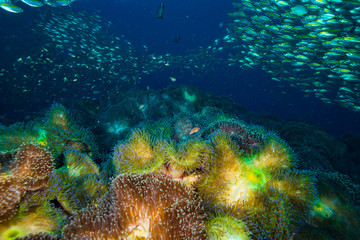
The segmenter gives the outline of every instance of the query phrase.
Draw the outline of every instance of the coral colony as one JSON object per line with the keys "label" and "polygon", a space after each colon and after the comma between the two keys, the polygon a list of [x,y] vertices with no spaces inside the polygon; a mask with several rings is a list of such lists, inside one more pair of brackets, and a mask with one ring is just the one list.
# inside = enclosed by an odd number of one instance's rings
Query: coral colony
{"label": "coral colony", "polygon": [[[0,193],[0,239],[152,239],[330,239],[327,231],[331,228],[332,234],[347,239],[359,235],[350,227],[358,224],[348,197],[335,189],[315,172],[297,169],[295,165],[296,156],[289,146],[276,134],[259,126],[250,125],[213,107],[206,107],[195,114],[180,113],[171,117],[149,121],[145,120],[134,126],[128,123],[127,131],[113,147],[112,152],[103,153],[96,137],[89,129],[80,127],[79,120],[64,105],[54,104],[43,117],[26,123],[16,124],[1,130],[0,139],[1,158]],[[121,136],[120,132],[108,132],[109,124],[103,123],[103,133]],[[183,99],[188,105],[194,102]]]}

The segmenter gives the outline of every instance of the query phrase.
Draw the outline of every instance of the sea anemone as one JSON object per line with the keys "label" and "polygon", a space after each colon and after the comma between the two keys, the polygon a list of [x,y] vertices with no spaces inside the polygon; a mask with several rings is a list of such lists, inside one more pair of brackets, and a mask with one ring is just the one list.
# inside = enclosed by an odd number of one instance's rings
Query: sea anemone
{"label": "sea anemone", "polygon": [[59,104],[53,104],[48,112],[47,111],[46,118],[47,120],[55,125],[60,126],[63,130],[68,131],[70,127],[71,124],[70,115],[66,108],[63,105]]}
{"label": "sea anemone", "polygon": [[[57,224],[54,219],[39,212],[34,211],[25,216],[19,216],[14,218],[8,222],[4,223],[0,226],[0,239],[5,240],[21,239],[27,235],[31,234],[31,236],[36,236],[36,235],[44,237],[46,236],[50,236],[51,231],[57,226]],[[24,239],[42,239],[40,238],[29,238],[30,236]],[[51,238],[44,238],[47,239],[53,239]],[[41,234],[40,232],[45,232]]]}
{"label": "sea anemone", "polygon": [[68,175],[67,171],[64,167],[53,171],[50,177],[48,186],[44,193],[44,197],[49,201],[56,201],[66,213],[73,214],[75,213],[84,207],[86,207],[87,199],[83,199],[77,195],[83,195],[83,189],[79,188],[76,178],[72,178]]}
{"label": "sea anemone", "polygon": [[210,167],[213,169],[199,185],[199,189],[203,191],[210,192],[214,191],[214,194],[208,194],[216,201],[221,201],[227,204],[231,204],[238,201],[245,201],[252,196],[269,181],[283,170],[291,166],[293,159],[293,154],[287,146],[278,138],[274,135],[269,135],[263,146],[258,149],[254,150],[250,153],[246,154],[238,146],[227,134],[219,132],[212,138],[212,143],[214,151],[214,165]]}
{"label": "sea anemone", "polygon": [[[68,218],[70,215],[62,206],[60,202],[56,198],[52,199],[49,199],[45,191],[37,191],[33,192],[28,192],[23,198],[19,204],[18,213],[11,219],[10,226],[18,225],[20,226],[30,222],[34,226],[25,234],[33,233],[41,231],[45,231],[56,235],[60,235],[64,226],[64,225],[68,223]],[[24,220],[29,219],[26,221]]]}
{"label": "sea anemone", "polygon": [[173,180],[163,173],[145,174],[141,175],[127,174],[123,174],[114,179],[110,190],[99,205],[94,205],[81,211],[68,226],[66,226],[63,232],[65,239],[96,239],[100,238],[105,239],[158,239],[205,239],[204,223],[203,222],[204,216],[200,198],[191,190],[179,182]]}
{"label": "sea anemone", "polygon": [[17,208],[17,204],[18,204],[24,192],[18,185],[15,178],[12,176],[4,175],[0,175],[0,223],[9,220],[15,213]]}
{"label": "sea anemone", "polygon": [[80,178],[76,181],[77,185],[81,190],[78,194],[79,198],[83,201],[85,201],[87,205],[97,200],[102,198],[108,190],[108,187],[104,180],[98,175],[96,174],[86,174]]}
{"label": "sea anemone", "polygon": [[230,183],[236,183],[236,178],[243,172],[241,168],[245,165],[239,161],[242,153],[234,142],[232,142],[229,136],[223,133],[219,132],[212,140],[214,155],[214,161],[211,166],[211,171],[196,185],[199,191],[203,198],[215,204],[216,202],[221,201],[224,203],[231,201],[231,187]]}
{"label": "sea anemone", "polygon": [[45,187],[51,173],[53,169],[53,158],[51,153],[47,151],[44,147],[32,143],[28,143],[20,146],[20,148],[16,150],[16,154],[14,160],[15,167],[11,171],[11,175],[15,176],[22,187],[26,190],[30,190],[34,191]]}
{"label": "sea anemone", "polygon": [[251,233],[246,225],[242,220],[231,215],[231,214],[226,213],[224,214],[217,214],[210,217],[206,224],[207,238],[209,240],[227,240],[231,239],[242,240],[251,240]]}
{"label": "sea anemone", "polygon": [[[91,202],[96,201],[96,193],[99,198],[103,197],[98,193],[104,192],[103,185],[99,184],[87,183],[85,185],[87,175],[77,178],[69,177],[64,166],[52,172],[48,182],[48,187],[40,191],[28,192],[19,205],[19,213],[26,216],[30,210],[34,208],[38,208],[41,206],[43,210],[48,213],[55,212],[56,209],[60,209],[64,215],[72,215],[88,205]],[[88,191],[89,184],[97,188]],[[99,180],[95,177],[95,181]],[[55,206],[48,205],[50,203]]]}
{"label": "sea anemone", "polygon": [[211,148],[207,145],[205,141],[195,140],[190,140],[185,142],[177,144],[174,141],[161,144],[156,144],[160,150],[156,151],[162,153],[157,155],[164,160],[161,161],[165,163],[164,171],[175,179],[183,180],[191,185],[193,185],[192,179],[198,179],[198,174],[199,172],[203,173],[209,171],[209,164],[211,160],[212,153]]}
{"label": "sea anemone", "polygon": [[68,148],[64,153],[65,160],[68,173],[70,177],[79,177],[84,176],[84,175],[93,173],[99,175],[99,168],[88,155],[84,154],[77,150],[70,148]]}
{"label": "sea anemone", "polygon": [[[255,239],[262,239],[266,238],[283,240],[290,239],[294,232],[304,225],[308,219],[310,211],[313,205],[314,193],[315,191],[313,182],[310,181],[313,179],[305,174],[301,177],[294,173],[293,179],[286,178],[289,176],[280,176],[281,180],[275,178],[266,183],[261,190],[242,203],[237,204],[237,208],[239,211],[234,215],[244,218],[252,224],[255,224],[260,231],[256,232],[256,236]],[[301,196],[298,197],[289,195],[287,189],[282,189],[276,186],[278,181],[283,181],[284,184],[295,185],[291,182],[297,182],[298,185],[297,190]],[[303,197],[308,194],[307,198]]]}
{"label": "sea anemone", "polygon": [[116,146],[113,157],[113,162],[116,168],[116,173],[147,173],[164,171],[175,179],[182,180],[190,185],[191,185],[199,178],[198,173],[209,171],[209,164],[211,157],[211,150],[205,141],[197,140],[191,140],[177,144],[175,141],[167,141],[162,139],[156,140],[152,139],[145,131],[138,130],[133,132],[132,137],[125,143],[121,143]]}
{"label": "sea anemone", "polygon": [[225,133],[218,132],[214,137],[212,141],[214,152],[214,162],[211,167],[212,171],[203,177],[196,186],[200,194],[206,202],[210,204],[210,211],[217,208],[231,209],[235,216],[246,220],[245,223],[255,223],[257,228],[261,230],[256,236],[263,234],[271,239],[289,239],[296,228],[305,222],[305,218],[309,213],[314,201],[315,189],[313,176],[307,172],[296,171],[291,168],[293,164],[293,153],[275,134],[268,134],[262,137],[264,140],[262,145],[253,150],[249,153],[244,153],[234,141]]}
{"label": "sea anemone", "polygon": [[135,130],[132,135],[128,142],[124,144],[120,142],[115,148],[113,156],[113,162],[117,173],[146,173],[153,172],[159,169],[163,166],[163,162],[159,161],[162,159],[155,157],[156,153],[153,148],[153,141],[148,134],[144,131],[140,130]]}
{"label": "sea anemone", "polygon": [[94,139],[96,138],[93,135],[88,129],[82,128],[77,125],[72,118],[70,114],[64,106],[58,104],[54,104],[50,109],[46,115],[44,121],[44,129],[46,132],[46,141],[49,147],[53,150],[55,155],[59,155],[68,147],[75,149],[90,156],[93,156],[97,154],[98,149]]}

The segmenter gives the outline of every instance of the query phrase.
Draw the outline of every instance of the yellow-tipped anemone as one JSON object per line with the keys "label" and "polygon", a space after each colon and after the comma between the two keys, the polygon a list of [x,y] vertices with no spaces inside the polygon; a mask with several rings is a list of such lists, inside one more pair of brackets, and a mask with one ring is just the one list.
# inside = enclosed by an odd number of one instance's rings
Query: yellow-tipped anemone
{"label": "yellow-tipped anemone", "polygon": [[64,155],[66,163],[67,170],[70,177],[79,177],[83,176],[87,174],[95,174],[99,175],[100,170],[99,169],[99,168],[88,155],[82,153],[76,150],[70,149],[69,149],[64,152]]}
{"label": "yellow-tipped anemone", "polygon": [[199,177],[199,173],[194,170],[201,169],[207,169],[211,156],[211,150],[204,141],[192,140],[176,146],[174,142],[170,143],[163,143],[162,146],[157,148],[158,152],[157,156],[163,159],[162,161],[165,162],[165,172],[170,175],[174,179],[182,180],[185,184],[192,185]]}
{"label": "yellow-tipped anemone", "polygon": [[116,169],[116,173],[146,173],[153,172],[157,170],[161,167],[163,163],[158,159],[154,157],[155,155],[153,148],[153,142],[150,137],[145,131],[138,130],[133,132],[132,136],[128,142],[124,144],[121,143],[116,146],[113,157],[113,163]]}
{"label": "yellow-tipped anemone", "polygon": [[248,187],[244,178],[240,179],[240,175],[245,172],[245,165],[240,160],[242,153],[226,134],[222,133],[218,133],[214,138],[212,143],[213,145],[214,156],[215,160],[211,168],[212,171],[205,176],[199,183],[197,186],[201,194],[207,199],[217,202],[221,202],[224,204],[229,204],[245,197],[244,193]]}
{"label": "yellow-tipped anemone", "polygon": [[230,138],[225,133],[217,133],[214,137],[212,141],[214,152],[214,160],[211,168],[212,172],[204,176],[196,186],[200,194],[210,205],[210,210],[217,208],[231,210],[235,216],[246,220],[246,224],[250,224],[255,223],[258,229],[267,234],[264,238],[277,239],[289,239],[299,222],[303,221],[312,206],[314,193],[314,186],[312,176],[306,172],[295,171],[291,169],[293,158],[293,153],[281,140],[272,134],[268,134],[262,144],[257,149],[253,149],[250,153],[244,154]]}
{"label": "yellow-tipped anemone", "polygon": [[251,233],[244,222],[237,218],[231,215],[225,214],[219,216],[211,217],[209,221],[206,223],[207,237],[208,240],[250,240]]}
{"label": "yellow-tipped anemone", "polygon": [[234,144],[228,136],[222,133],[218,133],[214,138],[212,143],[214,147],[215,157],[215,163],[213,167],[213,172],[206,177],[199,185],[200,191],[211,192],[212,199],[214,197],[226,204],[233,204],[239,201],[245,201],[250,197],[254,195],[257,191],[261,190],[264,185],[284,170],[290,167],[292,162],[292,153],[286,145],[276,138],[272,136],[267,140],[263,146],[249,154],[243,155],[241,150]]}
{"label": "yellow-tipped anemone", "polygon": [[265,142],[263,147],[258,152],[258,154],[254,155],[251,160],[250,160],[255,167],[261,169],[266,169],[270,172],[275,172],[284,169],[288,168],[292,165],[293,159],[293,153],[289,148],[282,140],[275,136],[276,135],[271,134]]}

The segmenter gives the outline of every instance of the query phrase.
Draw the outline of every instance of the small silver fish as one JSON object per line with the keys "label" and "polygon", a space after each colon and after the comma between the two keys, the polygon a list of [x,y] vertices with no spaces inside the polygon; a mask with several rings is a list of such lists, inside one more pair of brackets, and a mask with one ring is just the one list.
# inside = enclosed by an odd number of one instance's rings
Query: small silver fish
{"label": "small silver fish", "polygon": [[0,7],[9,12],[15,13],[19,13],[23,12],[22,8],[19,7],[15,5],[11,4],[7,4],[3,3],[4,4],[0,4]]}

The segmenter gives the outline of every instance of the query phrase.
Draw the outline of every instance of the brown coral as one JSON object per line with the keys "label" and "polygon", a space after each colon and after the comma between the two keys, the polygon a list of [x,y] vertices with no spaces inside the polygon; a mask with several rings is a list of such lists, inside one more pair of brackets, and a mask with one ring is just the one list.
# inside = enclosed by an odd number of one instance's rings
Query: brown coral
{"label": "brown coral", "polygon": [[263,137],[264,131],[262,128],[253,126],[246,125],[244,122],[233,119],[225,120],[216,121],[208,126],[208,127],[202,134],[202,138],[206,138],[214,134],[216,135],[216,132],[222,132],[229,136],[239,147],[241,149],[246,152],[251,152],[251,149],[258,147],[263,141]]}
{"label": "brown coral", "polygon": [[15,176],[18,180],[19,184],[26,190],[32,190],[32,191],[40,189],[46,186],[49,177],[53,169],[53,158],[50,152],[49,152],[43,147],[32,143],[22,144],[18,150],[14,160],[15,162],[15,167],[11,171],[11,175]]}
{"label": "brown coral", "polygon": [[5,221],[11,218],[15,212],[17,205],[19,202],[23,193],[16,183],[15,179],[13,177],[9,176],[0,176],[0,222],[1,222]]}
{"label": "brown coral", "polygon": [[14,152],[17,154],[15,155],[13,163],[7,165],[12,165],[11,168],[10,174],[3,173],[0,177],[0,222],[8,220],[15,214],[16,208],[22,197],[28,190],[37,190],[46,186],[48,179],[53,168],[53,160],[52,155],[41,146],[30,143],[24,144]]}
{"label": "brown coral", "polygon": [[38,232],[40,233],[30,234],[29,234],[24,237],[14,239],[16,240],[55,240],[60,239],[56,237],[49,233],[43,232]]}
{"label": "brown coral", "polygon": [[162,239],[205,239],[204,225],[203,222],[204,216],[200,198],[191,190],[179,182],[172,180],[168,175],[161,173],[156,174],[145,174],[141,175],[129,174],[120,175],[113,181],[111,189],[98,206],[94,205],[80,212],[75,218],[73,222],[66,227],[63,232],[65,239]]}

